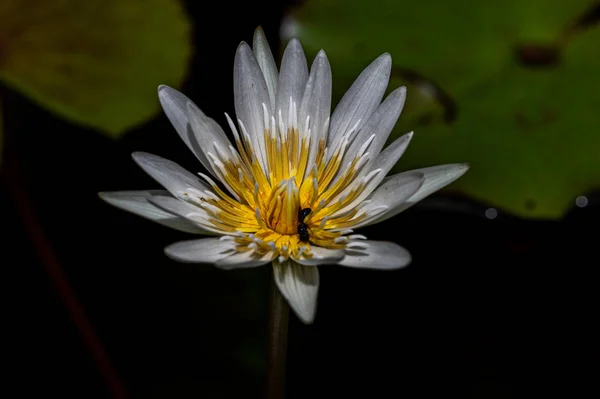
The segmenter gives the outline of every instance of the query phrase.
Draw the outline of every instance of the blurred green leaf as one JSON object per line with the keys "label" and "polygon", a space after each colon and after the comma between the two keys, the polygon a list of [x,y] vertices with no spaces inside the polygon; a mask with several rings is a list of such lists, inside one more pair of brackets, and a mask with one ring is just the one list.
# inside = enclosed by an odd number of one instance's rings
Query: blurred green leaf
{"label": "blurred green leaf", "polygon": [[600,25],[589,12],[586,20],[580,17],[599,3],[589,0],[522,0],[484,1],[309,0],[302,3],[283,27],[284,35],[299,37],[308,53],[314,55],[321,47],[327,51],[334,73],[334,89],[338,98],[362,69],[376,56],[387,51],[393,56],[392,88],[403,85],[408,87],[407,104],[392,137],[414,129],[415,136],[409,149],[396,167],[396,171],[450,162],[471,162],[470,172],[450,186],[492,206],[499,207],[522,217],[557,218],[562,216],[578,196],[600,185],[600,118],[597,113],[600,105]]}
{"label": "blurred green leaf", "polygon": [[190,24],[178,0],[3,0],[0,4],[0,80],[62,116],[84,125],[99,129],[116,138],[125,130],[151,117],[158,109],[156,89],[159,84],[179,86],[186,74],[191,48],[189,35]]}

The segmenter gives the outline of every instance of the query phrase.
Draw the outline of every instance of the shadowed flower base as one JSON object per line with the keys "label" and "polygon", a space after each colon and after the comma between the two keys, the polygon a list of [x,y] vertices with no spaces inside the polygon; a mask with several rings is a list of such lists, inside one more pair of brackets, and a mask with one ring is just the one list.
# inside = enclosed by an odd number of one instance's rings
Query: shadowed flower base
{"label": "shadowed flower base", "polygon": [[382,101],[390,77],[391,57],[384,53],[365,68],[331,114],[331,69],[324,51],[318,53],[309,71],[303,49],[297,40],[290,41],[285,50],[279,72],[262,31],[257,29],[252,49],[244,42],[238,47],[234,62],[235,120],[226,115],[234,140],[230,141],[221,127],[181,93],[166,86],[159,87],[159,99],[166,114],[183,140],[209,173],[196,176],[172,162],[151,154],[133,153],[134,161],[167,190],[101,193],[102,198],[113,205],[170,227],[191,233],[220,236],[176,243],[164,249],[167,255],[178,261],[210,264],[223,269],[247,268],[272,263],[275,284],[296,314],[304,323],[311,323],[315,317],[319,280],[317,265],[334,264],[351,267],[392,270],[406,266],[410,261],[410,254],[396,243],[371,241],[353,230],[390,218],[464,174],[469,167],[464,164],[452,164],[420,169],[385,177],[405,151],[413,136],[410,132],[383,148],[403,108],[406,92],[403,87],[394,90]]}

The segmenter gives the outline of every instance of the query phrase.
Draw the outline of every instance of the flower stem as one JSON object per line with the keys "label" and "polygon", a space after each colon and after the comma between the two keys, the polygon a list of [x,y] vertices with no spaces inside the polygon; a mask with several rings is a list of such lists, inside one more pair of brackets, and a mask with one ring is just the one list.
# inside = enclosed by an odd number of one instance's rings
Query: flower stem
{"label": "flower stem", "polygon": [[287,340],[289,313],[289,306],[287,302],[280,292],[275,282],[274,274],[271,283],[271,293],[270,304],[269,327],[268,356],[267,373],[267,399],[283,399],[285,396],[285,380]]}

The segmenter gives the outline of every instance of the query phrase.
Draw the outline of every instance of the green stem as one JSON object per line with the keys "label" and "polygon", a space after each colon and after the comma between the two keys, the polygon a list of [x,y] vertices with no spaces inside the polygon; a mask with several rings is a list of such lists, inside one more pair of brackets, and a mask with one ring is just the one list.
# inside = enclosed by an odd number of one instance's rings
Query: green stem
{"label": "green stem", "polygon": [[289,305],[277,287],[273,276],[271,283],[271,293],[270,304],[269,327],[268,356],[267,373],[267,399],[283,399],[285,396],[285,380],[287,340],[289,313]]}

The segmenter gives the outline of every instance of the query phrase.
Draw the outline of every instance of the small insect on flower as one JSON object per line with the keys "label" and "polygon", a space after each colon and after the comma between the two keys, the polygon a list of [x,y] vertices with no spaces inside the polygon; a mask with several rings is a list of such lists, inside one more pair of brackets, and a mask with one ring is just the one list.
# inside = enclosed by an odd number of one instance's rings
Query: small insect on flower
{"label": "small insect on flower", "polygon": [[310,238],[309,233],[309,228],[305,222],[305,218],[313,211],[309,208],[299,209],[298,218],[298,226],[297,231],[299,238],[301,242],[309,242]]}
{"label": "small insect on flower", "polygon": [[212,264],[222,269],[248,268],[272,263],[276,285],[300,319],[310,324],[315,316],[319,279],[317,265],[336,264],[348,267],[391,270],[407,266],[411,260],[409,252],[395,243],[368,240],[353,230],[391,218],[461,176],[469,167],[465,164],[449,164],[400,173],[384,178],[405,151],[413,135],[409,133],[383,147],[403,108],[406,91],[404,87],[394,90],[383,100],[391,70],[391,56],[384,53],[365,68],[331,114],[331,69],[324,51],[318,53],[310,69],[299,41],[294,39],[286,46],[279,72],[261,28],[255,31],[253,48],[242,42],[237,49],[234,62],[234,91],[236,118],[225,115],[234,140],[230,141],[222,128],[183,94],[167,86],[160,86],[158,92],[163,109],[178,133],[207,171],[196,176],[173,162],[148,153],[133,153],[134,161],[167,190],[111,192],[100,193],[101,198],[113,205],[167,226],[191,233],[221,237],[196,239],[173,244],[164,249],[167,256],[183,262]]}

